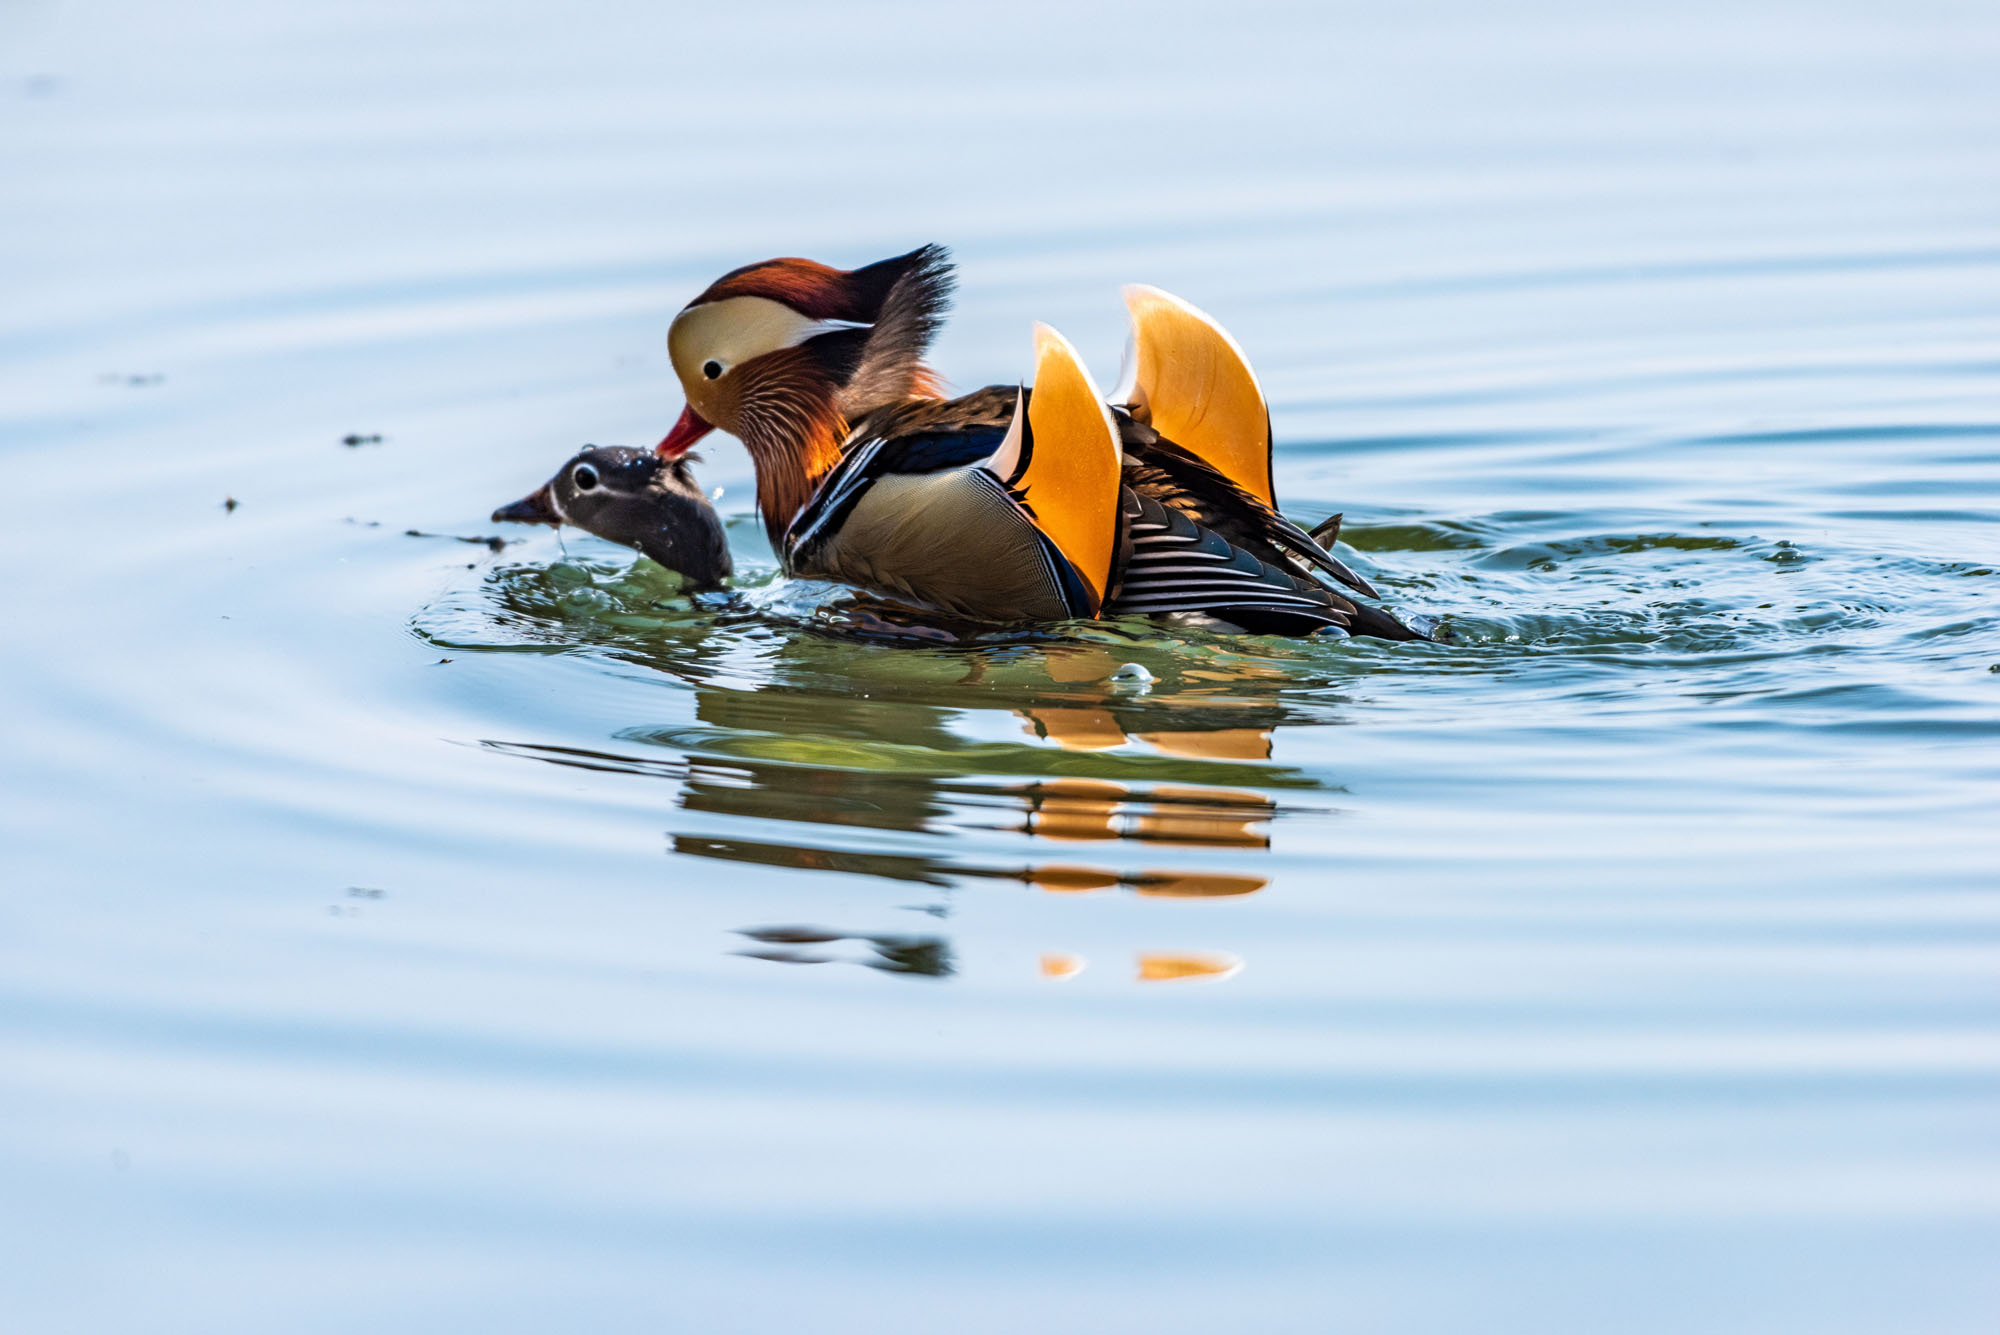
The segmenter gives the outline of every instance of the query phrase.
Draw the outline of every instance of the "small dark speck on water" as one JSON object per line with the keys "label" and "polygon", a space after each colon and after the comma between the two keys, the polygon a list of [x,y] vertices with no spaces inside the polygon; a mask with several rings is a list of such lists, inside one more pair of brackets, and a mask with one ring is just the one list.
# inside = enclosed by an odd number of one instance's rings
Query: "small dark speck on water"
{"label": "small dark speck on water", "polygon": [[441,665],[448,664],[454,661],[451,657],[443,657],[436,661],[433,665]]}
{"label": "small dark speck on water", "polygon": [[349,897],[356,898],[380,900],[386,897],[386,891],[378,888],[358,886],[348,886],[346,892]]}
{"label": "small dark speck on water", "polygon": [[345,447],[354,448],[366,445],[374,445],[382,443],[384,437],[379,433],[349,433],[343,437],[341,442]]}
{"label": "small dark speck on water", "polygon": [[233,513],[242,503],[232,496],[226,496],[222,503],[222,507],[226,513]]}

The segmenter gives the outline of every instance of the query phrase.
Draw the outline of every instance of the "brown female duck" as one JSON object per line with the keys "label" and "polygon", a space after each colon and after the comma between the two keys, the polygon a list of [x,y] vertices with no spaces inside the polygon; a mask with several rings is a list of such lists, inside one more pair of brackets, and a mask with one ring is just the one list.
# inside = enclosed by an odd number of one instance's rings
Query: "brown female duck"
{"label": "brown female duck", "polygon": [[[1179,615],[1263,633],[1351,632],[1399,640],[1424,637],[1386,612],[1334,588],[1377,597],[1370,585],[1328,552],[1339,518],[1308,534],[1277,513],[1271,482],[1269,416],[1253,373],[1231,338],[1201,312],[1156,288],[1127,288],[1135,344],[1129,377],[1107,404],[1072,347],[1050,327],[1036,327],[1034,387],[997,386],[949,399],[923,358],[947,308],[953,279],[946,251],[930,246],[849,272],[800,259],[770,260],[725,274],[674,319],[667,345],[688,406],[656,452],[673,462],[716,427],[740,437],[754,459],[762,520],[789,574],[852,584],[906,603],[984,622],[1015,623],[1132,615]],[[634,515],[624,511],[595,526],[567,508],[564,517],[631,546]]]}
{"label": "brown female duck", "polygon": [[684,577],[684,588],[691,593],[722,587],[733,571],[721,520],[694,480],[687,455],[669,461],[654,451],[589,446],[572,458],[548,482],[522,499],[493,511],[492,521],[575,526],[636,549]]}

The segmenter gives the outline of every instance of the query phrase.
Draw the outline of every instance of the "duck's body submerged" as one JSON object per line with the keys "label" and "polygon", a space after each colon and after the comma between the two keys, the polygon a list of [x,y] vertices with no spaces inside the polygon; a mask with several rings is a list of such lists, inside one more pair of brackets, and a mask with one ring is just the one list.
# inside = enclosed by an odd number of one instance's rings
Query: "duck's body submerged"
{"label": "duck's body submerged", "polygon": [[[1310,535],[1279,515],[1271,489],[1269,417],[1249,365],[1228,335],[1201,313],[1156,289],[1127,289],[1134,327],[1133,372],[1107,402],[1062,336],[1038,325],[1034,388],[993,387],[948,400],[922,358],[948,303],[952,273],[942,248],[930,247],[847,272],[800,260],[773,260],[726,274],[675,319],[668,345],[689,405],[657,452],[672,461],[715,426],[739,436],[753,457],[764,524],[788,573],[856,585],[898,601],[979,621],[1017,623],[1132,615],[1196,617],[1263,634],[1360,633],[1397,640],[1425,636],[1334,586],[1374,597],[1373,589],[1328,552],[1337,518]],[[593,531],[638,546],[619,532]]]}

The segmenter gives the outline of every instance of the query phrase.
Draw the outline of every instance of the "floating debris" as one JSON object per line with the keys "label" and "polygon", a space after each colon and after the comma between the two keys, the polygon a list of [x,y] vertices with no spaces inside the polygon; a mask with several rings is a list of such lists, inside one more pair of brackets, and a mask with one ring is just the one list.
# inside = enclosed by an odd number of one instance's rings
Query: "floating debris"
{"label": "floating debris", "polygon": [[349,433],[342,438],[341,444],[349,448],[355,448],[368,445],[377,445],[383,442],[383,437],[381,433]]}
{"label": "floating debris", "polygon": [[226,496],[222,503],[222,507],[226,513],[233,513],[242,503],[232,496]]}

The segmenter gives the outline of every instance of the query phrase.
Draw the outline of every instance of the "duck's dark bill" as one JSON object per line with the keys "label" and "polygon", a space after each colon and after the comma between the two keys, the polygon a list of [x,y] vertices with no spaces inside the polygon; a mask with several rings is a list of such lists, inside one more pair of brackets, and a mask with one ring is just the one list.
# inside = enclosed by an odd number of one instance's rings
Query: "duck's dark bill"
{"label": "duck's dark bill", "polygon": [[508,522],[560,526],[563,521],[554,505],[549,485],[544,485],[528,496],[495,510],[491,517],[491,522]]}

